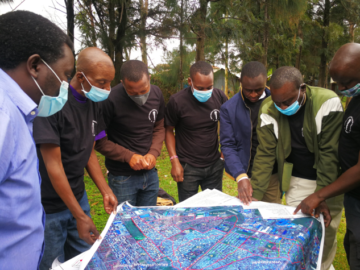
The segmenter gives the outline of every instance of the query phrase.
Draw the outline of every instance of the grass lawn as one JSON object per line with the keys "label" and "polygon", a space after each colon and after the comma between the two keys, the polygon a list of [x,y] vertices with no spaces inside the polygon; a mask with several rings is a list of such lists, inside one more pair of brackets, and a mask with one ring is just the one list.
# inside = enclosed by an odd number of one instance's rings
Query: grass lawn
{"label": "grass lawn", "polygon": [[[107,220],[108,216],[103,208],[102,196],[95,185],[86,173],[85,175],[85,183],[88,197],[91,209],[91,215],[96,226],[99,231],[103,230]],[[160,183],[160,187],[164,189],[168,193],[175,198],[178,203],[178,198],[176,182],[173,181],[170,173],[171,169],[171,164],[165,147],[163,147],[161,155],[157,160],[156,169],[157,167]],[[343,240],[346,229],[346,224],[344,214],[342,218],[337,237],[338,243],[337,253],[333,264],[336,270],[341,270],[350,269],[347,263],[345,251],[343,245]],[[235,196],[237,195],[236,183],[224,174],[223,183],[223,192],[230,195]],[[98,153],[98,158],[104,174],[106,174],[106,169],[104,163],[104,157]]]}

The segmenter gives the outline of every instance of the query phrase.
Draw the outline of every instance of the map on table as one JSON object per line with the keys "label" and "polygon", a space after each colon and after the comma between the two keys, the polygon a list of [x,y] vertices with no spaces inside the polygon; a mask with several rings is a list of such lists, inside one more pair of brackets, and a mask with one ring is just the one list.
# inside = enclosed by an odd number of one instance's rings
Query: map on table
{"label": "map on table", "polygon": [[321,222],[314,218],[310,217],[294,219],[263,219],[258,209],[245,209],[240,205],[232,206],[193,207],[192,208],[172,207],[161,208],[157,207],[141,208],[132,207],[128,204],[123,204],[111,224],[104,238],[85,269],[91,270],[106,269],[249,269],[316,269],[320,250],[320,244],[322,237],[322,227]]}

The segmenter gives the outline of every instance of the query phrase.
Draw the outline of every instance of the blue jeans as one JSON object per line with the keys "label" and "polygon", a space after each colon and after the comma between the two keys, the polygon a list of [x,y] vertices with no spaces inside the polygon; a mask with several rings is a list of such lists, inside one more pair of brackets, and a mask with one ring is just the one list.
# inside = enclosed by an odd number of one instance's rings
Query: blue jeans
{"label": "blue jeans", "polygon": [[[69,209],[56,213],[46,214],[45,229],[45,248],[43,257],[40,266],[40,270],[49,270],[54,260],[58,257],[60,262],[66,261],[89,249],[91,246],[79,238],[77,229],[76,220],[71,213]],[[87,197],[86,190],[83,196],[79,202],[79,204],[86,214],[90,217],[90,208]]]}
{"label": "blue jeans", "polygon": [[202,190],[209,189],[216,189],[222,192],[222,182],[224,166],[224,160],[219,159],[212,165],[207,167],[201,168],[194,167],[186,163],[180,163],[183,167],[184,171],[184,178],[183,182],[177,182],[178,189],[179,203],[189,198],[197,193],[200,185]]}
{"label": "blue jeans", "polygon": [[110,187],[117,198],[119,204],[128,200],[130,204],[134,206],[156,206],[158,192],[159,190],[159,180],[156,167],[148,171],[147,171],[140,175],[120,176],[115,176],[110,173],[108,175],[108,182]]}

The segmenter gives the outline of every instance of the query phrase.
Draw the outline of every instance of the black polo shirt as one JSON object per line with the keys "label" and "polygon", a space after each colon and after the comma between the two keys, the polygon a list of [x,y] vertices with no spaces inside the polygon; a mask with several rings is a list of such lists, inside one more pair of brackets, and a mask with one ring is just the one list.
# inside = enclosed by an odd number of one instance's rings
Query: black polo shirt
{"label": "black polo shirt", "polygon": [[211,96],[209,100],[205,102],[199,102],[193,95],[191,87],[188,87],[171,96],[166,108],[165,121],[165,126],[175,126],[176,146],[176,152],[181,162],[187,163],[194,167],[205,167],[210,166],[216,162],[220,157],[217,129],[220,118],[220,107],[228,99],[221,90],[214,88]]}
{"label": "black polo shirt", "polygon": [[[339,158],[341,167],[343,172],[356,165],[358,161],[360,149],[360,96],[352,98],[345,112],[344,116],[344,120],[340,137],[339,142]],[[360,200],[360,187],[348,192],[347,194],[352,196],[355,198]]]}
{"label": "black polo shirt", "polygon": [[75,97],[70,87],[68,95],[68,100],[61,111],[49,117],[37,117],[34,122],[34,139],[37,146],[37,150],[39,161],[39,169],[42,180],[41,187],[42,203],[47,214],[59,212],[67,209],[67,207],[55,190],[52,185],[45,166],[40,150],[40,145],[47,143],[54,144],[60,146],[61,152],[61,157],[64,170],[72,190],[78,202],[82,197],[85,191],[84,180],[84,170],[89,160],[93,147],[95,137],[99,131],[98,128],[98,121],[99,115],[98,104],[88,99],[83,102],[79,102]]}
{"label": "black polo shirt", "polygon": [[307,147],[303,133],[303,128],[305,109],[305,103],[297,113],[291,116],[288,116],[288,120],[290,128],[291,138],[291,151],[290,155],[287,159],[287,161],[293,164],[292,176],[303,178],[309,180],[317,180],[317,171],[313,167],[315,163],[315,158],[314,154],[309,151]]}
{"label": "black polo shirt", "polygon": [[[101,104],[103,115],[103,121],[102,125],[105,127],[108,139],[133,152],[140,155],[146,155],[149,151],[152,143],[153,133],[155,122],[162,120],[164,117],[165,105],[163,96],[159,87],[151,84],[149,97],[144,105],[140,106],[131,99],[127,94],[122,84],[120,83],[112,89],[108,99]],[[128,163],[112,160],[106,157],[105,164],[110,173],[116,176],[125,175],[139,175],[144,173],[144,170],[136,171],[132,169]]]}

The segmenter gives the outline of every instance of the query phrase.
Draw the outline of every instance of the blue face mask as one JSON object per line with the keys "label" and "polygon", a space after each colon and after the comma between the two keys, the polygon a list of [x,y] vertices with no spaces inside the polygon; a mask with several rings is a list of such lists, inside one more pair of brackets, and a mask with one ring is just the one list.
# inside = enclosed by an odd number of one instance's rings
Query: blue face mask
{"label": "blue face mask", "polygon": [[39,89],[43,95],[38,106],[38,116],[43,117],[47,117],[52,115],[56,113],[61,110],[67,101],[68,97],[68,90],[69,84],[65,81],[61,81],[59,77],[57,75],[47,63],[43,60],[42,60],[45,65],[50,69],[57,78],[61,84],[59,92],[59,96],[55,97],[45,95],[41,88],[37,82],[32,76],[32,78]]}
{"label": "blue face mask", "polygon": [[301,90],[300,92],[301,87],[300,89],[299,87],[299,92],[298,97],[296,101],[285,109],[284,110],[279,107],[274,103],[275,106],[278,111],[285,115],[289,116],[293,115],[297,113],[301,106],[300,104],[302,104],[304,100],[305,95],[303,95],[303,98],[301,102],[298,101],[300,94]]}
{"label": "blue face mask", "polygon": [[[210,99],[210,98],[212,95],[213,89],[208,90],[204,91],[197,90],[193,87],[192,86],[193,90],[193,94],[196,99],[200,102],[205,102]],[[193,83],[192,84],[193,86]]]}
{"label": "blue face mask", "polygon": [[346,90],[340,91],[341,94],[347,97],[353,97],[359,95],[360,95],[360,83],[357,84],[351,88]]}
{"label": "blue face mask", "polygon": [[82,73],[83,75],[91,87],[90,91],[88,92],[86,92],[82,84],[81,85],[83,89],[82,91],[83,91],[86,97],[94,102],[98,102],[103,101],[107,99],[109,95],[111,90],[110,91],[99,88],[92,85],[87,78],[83,72]]}

